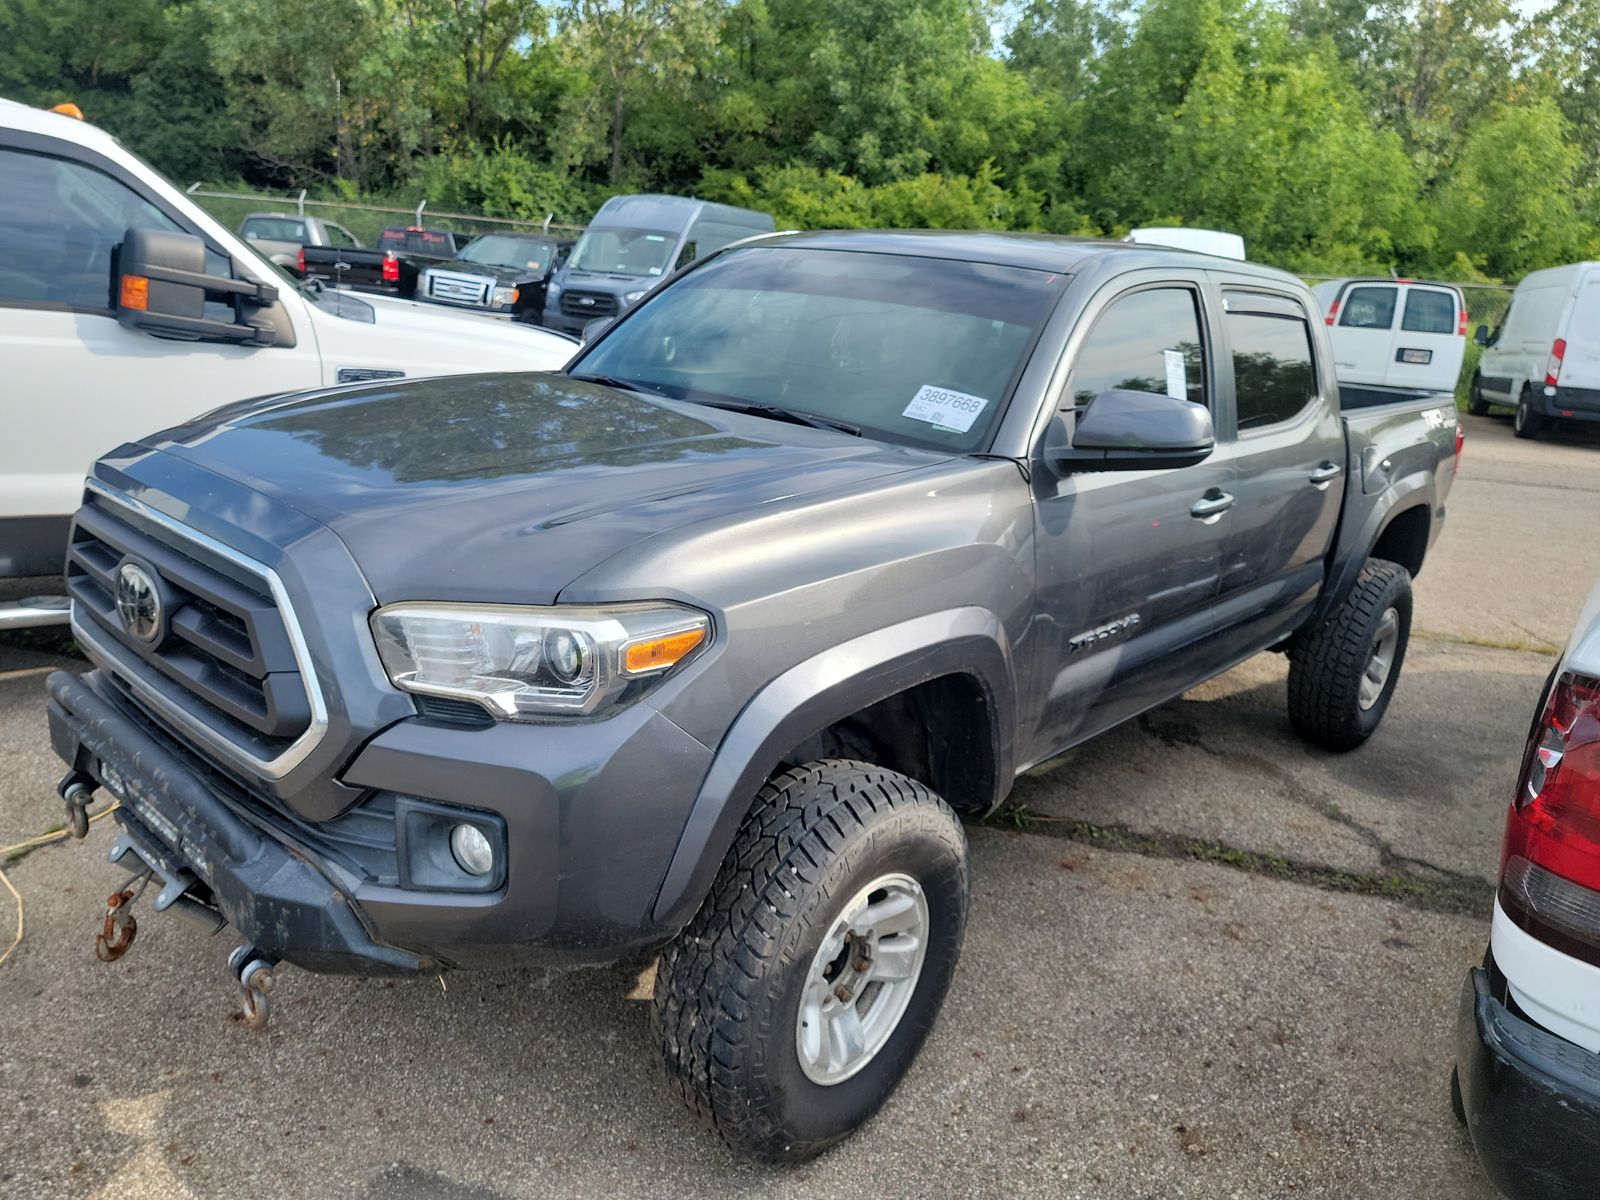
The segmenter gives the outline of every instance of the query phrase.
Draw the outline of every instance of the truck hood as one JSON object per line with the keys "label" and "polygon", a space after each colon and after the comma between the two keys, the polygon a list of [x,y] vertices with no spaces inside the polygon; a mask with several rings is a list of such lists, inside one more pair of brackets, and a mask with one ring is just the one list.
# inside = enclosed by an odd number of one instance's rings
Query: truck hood
{"label": "truck hood", "polygon": [[380,603],[409,599],[548,604],[573,580],[633,545],[687,525],[801,495],[834,490],[948,460],[949,456],[600,386],[553,373],[462,376],[338,389],[230,406],[145,441],[148,446],[250,487],[333,529],[349,549]]}
{"label": "truck hood", "polygon": [[[332,296],[325,294],[322,303],[311,305],[318,332],[318,343],[328,367],[323,379],[332,381],[340,367],[403,369],[407,377],[485,370],[552,370],[563,366],[580,347],[571,337],[524,323],[376,294],[348,292]],[[370,306],[371,322],[365,319]]]}

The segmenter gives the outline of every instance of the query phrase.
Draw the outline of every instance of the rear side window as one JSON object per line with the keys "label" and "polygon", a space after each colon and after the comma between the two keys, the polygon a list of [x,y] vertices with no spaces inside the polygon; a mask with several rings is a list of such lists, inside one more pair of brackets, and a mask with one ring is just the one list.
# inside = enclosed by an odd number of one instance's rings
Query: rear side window
{"label": "rear side window", "polygon": [[1232,352],[1238,429],[1243,431],[1267,427],[1290,419],[1301,413],[1318,395],[1318,384],[1308,320],[1299,305],[1285,298],[1229,293],[1225,322]]}
{"label": "rear side window", "polygon": [[1452,294],[1437,290],[1412,288],[1408,291],[1403,311],[1401,330],[1430,334],[1454,334],[1457,328],[1457,306],[1455,298]]}
{"label": "rear side window", "polygon": [[128,187],[103,172],[79,162],[20,151],[0,150],[0,265],[0,305],[9,302],[109,311],[112,253],[129,227],[176,231],[178,225]]}
{"label": "rear side window", "polygon": [[1348,328],[1389,330],[1393,326],[1397,288],[1388,286],[1359,286],[1350,290],[1341,308],[1339,326]]}
{"label": "rear side window", "polygon": [[1073,405],[1080,409],[1104,391],[1129,390],[1168,395],[1206,404],[1204,352],[1195,293],[1186,288],[1162,287],[1132,293],[1116,299],[1103,311],[1079,351],[1067,384]]}
{"label": "rear side window", "polygon": [[340,226],[329,224],[325,228],[329,245],[338,248],[355,248],[360,245],[355,238]]}

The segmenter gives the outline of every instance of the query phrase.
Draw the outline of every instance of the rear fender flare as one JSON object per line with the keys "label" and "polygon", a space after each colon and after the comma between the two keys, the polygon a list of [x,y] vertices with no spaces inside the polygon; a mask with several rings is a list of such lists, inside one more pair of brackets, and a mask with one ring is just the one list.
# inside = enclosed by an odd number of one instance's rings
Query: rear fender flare
{"label": "rear fender flare", "polygon": [[1014,774],[1015,699],[1009,640],[1001,623],[988,609],[963,607],[918,617],[848,640],[792,667],[766,685],[739,714],[722,741],[694,803],[658,895],[653,916],[662,927],[681,929],[701,903],[757,792],[794,746],[863,708],[922,683],[954,673],[975,676],[987,695],[995,752],[995,804]]}
{"label": "rear fender flare", "polygon": [[1419,507],[1429,509],[1430,522],[1434,520],[1435,492],[1433,477],[1430,471],[1426,476],[1410,476],[1397,481],[1377,497],[1358,532],[1344,544],[1348,549],[1337,554],[1330,567],[1327,584],[1306,626],[1310,629],[1325,620],[1345,599],[1382,536],[1394,519],[1403,513]]}

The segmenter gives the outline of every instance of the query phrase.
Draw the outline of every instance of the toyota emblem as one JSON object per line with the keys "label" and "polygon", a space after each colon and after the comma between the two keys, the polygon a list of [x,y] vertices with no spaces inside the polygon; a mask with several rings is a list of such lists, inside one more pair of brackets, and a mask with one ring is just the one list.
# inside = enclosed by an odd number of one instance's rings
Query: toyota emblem
{"label": "toyota emblem", "polygon": [[142,642],[155,643],[162,633],[163,608],[159,589],[150,572],[136,562],[124,561],[118,568],[116,579],[115,607],[123,628],[130,636]]}

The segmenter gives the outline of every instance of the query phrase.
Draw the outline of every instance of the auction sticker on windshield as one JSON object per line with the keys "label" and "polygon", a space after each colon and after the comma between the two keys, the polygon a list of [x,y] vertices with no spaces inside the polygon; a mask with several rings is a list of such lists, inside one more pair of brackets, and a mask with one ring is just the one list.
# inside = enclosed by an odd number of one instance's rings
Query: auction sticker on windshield
{"label": "auction sticker on windshield", "polygon": [[928,423],[942,429],[963,433],[968,431],[987,406],[987,399],[955,391],[923,385],[902,413],[904,417]]}

